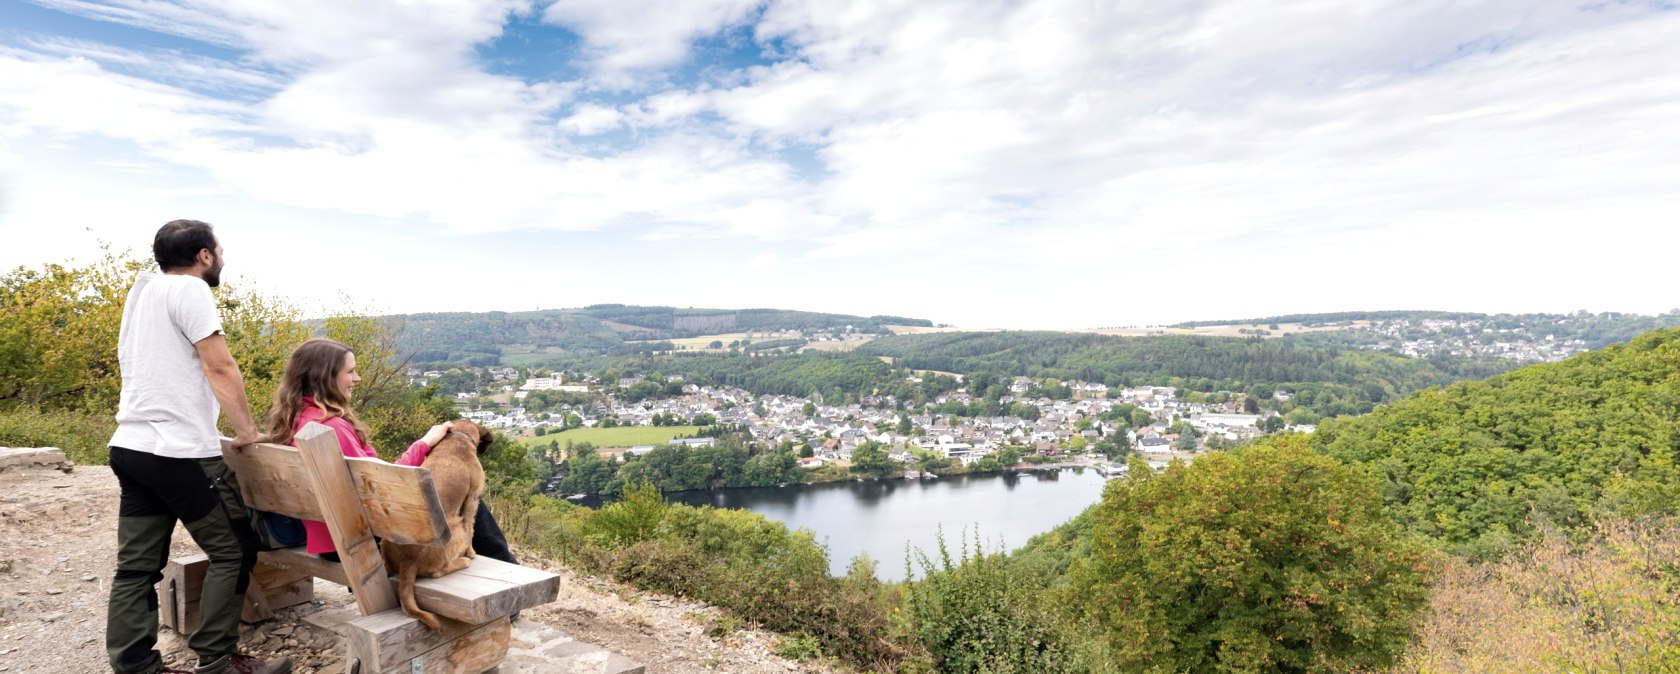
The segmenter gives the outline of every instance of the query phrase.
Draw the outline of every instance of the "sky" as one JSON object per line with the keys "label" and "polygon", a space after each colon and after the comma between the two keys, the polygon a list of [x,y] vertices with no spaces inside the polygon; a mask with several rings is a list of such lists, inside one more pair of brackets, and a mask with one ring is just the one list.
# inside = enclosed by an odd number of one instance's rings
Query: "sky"
{"label": "sky", "polygon": [[0,269],[95,259],[102,244],[147,255],[155,228],[177,217],[212,222],[226,251],[226,278],[286,298],[308,311],[347,307],[378,313],[555,309],[605,303],[731,308],[763,307],[916,317],[966,327],[1073,329],[1329,311],[1416,309],[1495,312],[1664,312],[1680,306],[1674,275],[1680,216],[1680,4],[1662,1],[1292,0],[1025,0],[628,0],[343,2],[339,0],[0,0]]}

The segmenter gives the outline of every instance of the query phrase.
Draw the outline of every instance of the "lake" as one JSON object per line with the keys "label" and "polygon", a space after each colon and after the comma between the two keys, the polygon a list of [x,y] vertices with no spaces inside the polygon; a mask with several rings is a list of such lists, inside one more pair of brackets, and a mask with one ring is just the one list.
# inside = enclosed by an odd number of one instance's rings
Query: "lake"
{"label": "lake", "polygon": [[866,552],[877,563],[877,577],[883,580],[903,580],[907,545],[915,546],[937,561],[937,535],[942,530],[953,559],[958,557],[964,531],[971,542],[977,525],[987,550],[1017,549],[1033,536],[1056,527],[1100,500],[1105,479],[1090,469],[1065,469],[1054,472],[946,476],[935,480],[852,481],[764,488],[743,488],[667,493],[672,502],[749,510],[794,527],[808,529],[828,548],[831,574],[842,576],[854,556]]}

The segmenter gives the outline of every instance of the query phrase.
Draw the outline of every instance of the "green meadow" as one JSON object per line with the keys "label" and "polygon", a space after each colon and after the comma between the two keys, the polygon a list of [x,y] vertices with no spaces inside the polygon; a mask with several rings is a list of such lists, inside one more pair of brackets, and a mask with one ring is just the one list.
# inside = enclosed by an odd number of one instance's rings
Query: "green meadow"
{"label": "green meadow", "polygon": [[627,447],[642,445],[663,445],[676,438],[694,436],[701,426],[670,426],[664,427],[641,426],[607,428],[578,428],[558,433],[518,438],[525,446],[544,445],[556,440],[562,448],[569,442],[576,444],[587,442],[601,448]]}

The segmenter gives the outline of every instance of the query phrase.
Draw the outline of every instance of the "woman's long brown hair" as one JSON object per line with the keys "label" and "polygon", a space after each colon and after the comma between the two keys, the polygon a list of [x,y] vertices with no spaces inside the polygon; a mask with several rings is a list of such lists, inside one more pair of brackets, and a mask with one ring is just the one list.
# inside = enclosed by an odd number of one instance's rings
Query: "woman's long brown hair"
{"label": "woman's long brown hair", "polygon": [[352,410],[350,404],[337,385],[337,377],[352,350],[338,341],[325,338],[313,338],[296,348],[290,356],[265,424],[274,444],[290,444],[294,438],[294,426],[306,406],[303,397],[309,397],[326,413],[322,420],[338,417],[348,421],[363,444],[368,441],[368,431]]}

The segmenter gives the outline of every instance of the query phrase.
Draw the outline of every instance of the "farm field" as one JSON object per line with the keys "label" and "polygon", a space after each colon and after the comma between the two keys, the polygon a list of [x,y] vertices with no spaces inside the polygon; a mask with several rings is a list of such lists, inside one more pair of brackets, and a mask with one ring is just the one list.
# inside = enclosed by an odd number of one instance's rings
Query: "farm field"
{"label": "farm field", "polygon": [[[740,332],[705,335],[695,337],[652,341],[669,341],[680,350],[708,350],[708,345],[713,341],[720,341],[726,346],[732,342],[747,339],[756,342],[777,339],[784,339],[797,338],[801,336],[798,331],[790,331],[770,332],[761,331],[757,332]],[[647,343],[647,339],[643,341],[632,341],[627,343]]]}
{"label": "farm field", "polygon": [[953,327],[934,327],[891,325],[885,325],[893,334],[900,335],[936,334],[962,332],[1001,332],[1005,330],[998,328],[975,328]]}
{"label": "farm field", "polygon": [[[1068,330],[1064,331],[1116,336],[1193,335],[1231,337],[1245,337],[1241,330],[1263,329],[1271,333],[1267,338],[1282,337],[1285,333],[1294,334],[1346,330],[1367,327],[1370,321],[1353,321],[1345,324],[1330,326],[1308,326],[1298,323],[1279,324],[1278,330],[1270,330],[1266,324],[1231,324],[1185,328],[1163,327],[1115,327]],[[998,332],[1003,330],[992,328],[926,327],[892,325],[888,327],[893,333],[903,335],[934,334],[958,332]]]}
{"label": "farm field", "polygon": [[1279,324],[1278,329],[1272,330],[1265,324],[1234,324],[1185,328],[1158,327],[1138,328],[1098,328],[1076,331],[1114,336],[1189,335],[1235,337],[1245,337],[1241,330],[1263,329],[1271,333],[1265,338],[1277,338],[1289,334],[1338,331],[1367,327],[1370,321],[1353,321],[1346,324],[1330,326],[1315,326],[1311,327],[1298,323]]}
{"label": "farm field", "polygon": [[569,442],[576,444],[586,442],[600,448],[625,447],[643,445],[663,445],[676,438],[692,436],[702,427],[696,426],[633,426],[610,428],[581,428],[538,436],[528,436],[517,438],[524,446],[545,445],[556,440],[562,448]]}
{"label": "farm field", "polygon": [[853,350],[874,340],[875,335],[853,335],[841,341],[812,341],[798,350],[805,351],[845,352]]}

